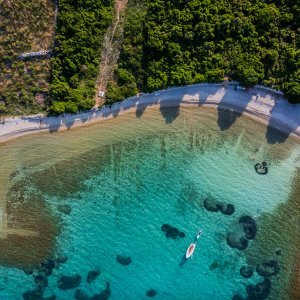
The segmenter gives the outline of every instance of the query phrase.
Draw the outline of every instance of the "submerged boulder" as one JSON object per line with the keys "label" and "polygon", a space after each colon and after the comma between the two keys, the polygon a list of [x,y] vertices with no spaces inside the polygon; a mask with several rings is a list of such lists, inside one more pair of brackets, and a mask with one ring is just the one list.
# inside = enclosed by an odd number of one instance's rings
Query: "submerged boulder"
{"label": "submerged boulder", "polygon": [[57,207],[58,211],[64,214],[69,215],[71,212],[71,206],[67,204],[61,204],[63,205],[58,205]]}
{"label": "submerged boulder", "polygon": [[63,254],[62,254],[60,255],[56,258],[56,261],[59,263],[64,263],[68,260],[68,256]]}
{"label": "submerged boulder", "polygon": [[88,284],[89,284],[95,280],[100,274],[101,272],[98,270],[92,270],[88,272],[86,280]]}
{"label": "submerged boulder", "polygon": [[246,287],[246,291],[248,295],[248,298],[246,299],[253,300],[259,300],[266,299],[268,296],[270,292],[271,288],[271,283],[270,279],[266,278],[262,281],[255,285],[249,285]]}
{"label": "submerged boulder", "polygon": [[243,216],[239,219],[239,223],[243,228],[245,235],[245,237],[249,240],[251,240],[255,238],[257,232],[257,228],[255,220],[252,217],[248,216]]}
{"label": "submerged boulder", "polygon": [[268,173],[268,169],[267,164],[266,162],[261,162],[263,163],[257,163],[254,165],[255,171],[258,173],[256,174],[265,175]]}
{"label": "submerged boulder", "polygon": [[88,296],[86,292],[85,292],[81,289],[76,289],[75,294],[75,299],[78,300],[90,300],[90,297]]}
{"label": "submerged boulder", "polygon": [[24,292],[22,295],[24,300],[34,300],[43,299],[43,292],[40,290],[31,290]]}
{"label": "submerged boulder", "polygon": [[80,285],[82,277],[78,274],[71,276],[62,275],[59,279],[58,282],[58,288],[62,290],[67,290],[76,288]]}
{"label": "submerged boulder", "polygon": [[155,291],[157,290],[151,289],[147,291],[146,294],[148,297],[152,297],[156,296],[157,292]]}
{"label": "submerged boulder", "polygon": [[50,276],[51,275],[53,270],[55,266],[55,262],[51,259],[46,259],[48,260],[43,261],[38,268],[37,268],[39,272],[43,273],[47,276]]}
{"label": "submerged boulder", "polygon": [[253,268],[249,266],[244,266],[240,268],[240,274],[243,276],[241,277],[248,278],[252,277],[253,273]]}
{"label": "submerged boulder", "polygon": [[234,295],[232,298],[232,300],[244,300],[244,298],[239,295]]}
{"label": "submerged boulder", "polygon": [[182,232],[181,232],[176,228],[168,224],[164,224],[161,226],[161,230],[165,232],[167,238],[169,238],[176,239],[179,235],[179,237],[184,238],[185,236],[186,235]]}
{"label": "submerged boulder", "polygon": [[271,260],[264,262],[258,265],[256,269],[257,273],[261,276],[266,277],[270,277],[275,275],[279,273],[280,269],[280,267],[277,261],[275,260]]}
{"label": "submerged boulder", "polygon": [[105,290],[100,293],[95,295],[90,298],[92,300],[105,300],[109,299],[109,298],[111,294],[110,283],[108,282],[106,282],[106,286]]}
{"label": "submerged boulder", "polygon": [[230,204],[223,204],[222,203],[221,208],[220,210],[222,214],[227,215],[232,215],[234,213],[235,209],[234,205]]}
{"label": "submerged boulder", "polygon": [[213,198],[205,198],[204,201],[204,205],[205,209],[212,212],[216,212],[220,210],[222,208],[222,204],[220,202]]}
{"label": "submerged boulder", "polygon": [[227,236],[227,243],[230,247],[235,248],[239,250],[245,250],[248,246],[248,240],[243,236],[236,233],[228,233]]}
{"label": "submerged boulder", "polygon": [[48,285],[48,280],[46,276],[44,275],[37,275],[36,277],[35,275],[34,281],[36,285],[37,289],[43,289],[47,287]]}
{"label": "submerged boulder", "polygon": [[129,265],[129,263],[130,265],[132,261],[130,256],[126,256],[118,255],[116,257],[117,262],[122,265],[125,266]]}

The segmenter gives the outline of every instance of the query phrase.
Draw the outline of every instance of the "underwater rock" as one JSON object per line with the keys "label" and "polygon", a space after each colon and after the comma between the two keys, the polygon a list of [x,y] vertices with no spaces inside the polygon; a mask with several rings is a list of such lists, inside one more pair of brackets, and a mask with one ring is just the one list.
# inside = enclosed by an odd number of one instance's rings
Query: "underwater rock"
{"label": "underwater rock", "polygon": [[92,270],[88,272],[86,280],[88,284],[89,284],[95,280],[100,274],[101,272],[97,270]]}
{"label": "underwater rock", "polygon": [[234,295],[232,298],[232,300],[244,300],[244,298],[238,295]]}
{"label": "underwater rock", "polygon": [[108,281],[106,284],[106,289],[99,294],[97,294],[91,297],[90,299],[93,300],[105,300],[109,299],[109,298],[111,294],[110,284]]}
{"label": "underwater rock", "polygon": [[14,170],[16,171],[11,172],[9,178],[9,180],[11,180],[15,178],[16,176],[20,174],[20,171],[18,170]]}
{"label": "underwater rock", "polygon": [[266,299],[268,296],[270,292],[271,288],[271,283],[270,279],[266,278],[263,281],[255,285],[249,285],[246,287],[246,291],[248,295],[248,298],[246,299],[253,300],[259,300]]}
{"label": "underwater rock", "polygon": [[48,297],[44,297],[41,299],[46,300],[56,300],[57,296],[56,298],[56,295],[52,294],[54,295],[52,295]]}
{"label": "underwater rock", "polygon": [[245,250],[247,248],[248,244],[248,240],[243,236],[241,236],[235,233],[228,233],[227,236],[227,243],[230,247],[235,248],[239,250]]}
{"label": "underwater rock", "polygon": [[146,294],[148,297],[153,297],[158,293],[153,289],[151,289],[147,291]]}
{"label": "underwater rock", "polygon": [[230,204],[223,204],[222,206],[221,204],[220,212],[221,210],[222,214],[227,215],[232,215],[234,213],[235,209],[234,205]]}
{"label": "underwater rock", "polygon": [[75,294],[75,299],[78,300],[90,300],[90,297],[81,289],[76,289]]}
{"label": "underwater rock", "polygon": [[186,235],[182,232],[181,232],[176,228],[168,224],[164,224],[161,226],[161,230],[165,232],[166,233],[166,237],[169,238],[176,239],[179,235],[179,237],[184,238],[185,236]]}
{"label": "underwater rock", "polygon": [[66,204],[62,204],[64,205],[58,205],[57,207],[58,211],[64,214],[69,215],[71,213],[71,209],[70,205]]}
{"label": "underwater rock", "polygon": [[59,263],[64,263],[68,260],[68,256],[63,254],[62,254],[60,255],[56,258],[56,261]]}
{"label": "underwater rock", "polygon": [[277,261],[273,260],[269,260],[269,261],[264,262],[258,265],[256,269],[257,273],[261,276],[266,277],[270,277],[275,275],[279,273],[280,269],[280,266],[279,266]]}
{"label": "underwater rock", "polygon": [[281,249],[276,249],[275,255],[276,254],[277,255],[281,255],[282,251],[281,253]]}
{"label": "underwater rock", "polygon": [[42,290],[48,286],[48,280],[46,276],[44,275],[37,275],[36,277],[35,275],[34,281],[36,285],[37,289],[41,289]]}
{"label": "underwater rock", "polygon": [[254,165],[255,171],[256,169],[257,174],[264,175],[268,173],[268,169],[267,164],[266,162],[261,162],[263,163],[257,163]]}
{"label": "underwater rock", "polygon": [[43,261],[38,268],[37,268],[39,272],[43,273],[47,276],[50,276],[52,274],[52,270],[53,270],[55,266],[55,262],[53,260],[49,259],[48,259],[44,261]]}
{"label": "underwater rock", "polygon": [[182,238],[186,237],[185,233],[181,232],[180,231],[179,236]]}
{"label": "underwater rock", "polygon": [[204,201],[204,205],[205,209],[212,212],[216,212],[220,210],[222,208],[222,204],[218,201],[216,199],[210,198],[206,198]]}
{"label": "underwater rock", "polygon": [[26,268],[23,268],[24,273],[28,275],[32,275],[33,273],[33,268],[28,267],[24,267]]}
{"label": "underwater rock", "polygon": [[252,217],[248,216],[242,216],[239,220],[239,224],[241,224],[245,233],[245,237],[249,240],[251,240],[255,238],[257,232],[257,228],[255,220]]}
{"label": "underwater rock", "polygon": [[243,276],[241,277],[248,278],[252,277],[253,273],[253,268],[249,266],[244,266],[240,268],[240,274]]}
{"label": "underwater rock", "polygon": [[76,288],[80,285],[82,277],[78,274],[71,276],[67,276],[63,275],[59,278],[57,287],[62,290],[67,290]]}
{"label": "underwater rock", "polygon": [[43,292],[40,290],[31,290],[24,292],[22,295],[24,300],[37,300],[41,299],[42,300],[43,298]]}
{"label": "underwater rock", "polygon": [[219,267],[219,263],[215,260],[209,267],[210,272],[211,271]]}
{"label": "underwater rock", "polygon": [[117,255],[116,258],[117,262],[122,265],[125,266],[129,265],[132,262],[131,257],[127,256]]}

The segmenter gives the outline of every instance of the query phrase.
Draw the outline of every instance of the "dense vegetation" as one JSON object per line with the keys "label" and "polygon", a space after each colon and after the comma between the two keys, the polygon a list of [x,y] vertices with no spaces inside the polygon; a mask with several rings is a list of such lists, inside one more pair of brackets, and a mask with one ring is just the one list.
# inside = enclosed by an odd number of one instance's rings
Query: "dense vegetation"
{"label": "dense vegetation", "polygon": [[55,52],[55,56],[52,60],[52,79],[50,95],[53,103],[49,110],[53,113],[75,112],[79,109],[89,109],[94,105],[95,81],[98,72],[101,44],[105,30],[111,22],[113,9],[113,0],[59,0],[59,8]]}
{"label": "dense vegetation", "polygon": [[53,40],[54,10],[54,5],[52,0],[29,0],[31,1],[15,0],[11,1],[5,0],[0,2],[0,104],[0,114],[15,114],[19,113],[26,114],[43,110],[47,106],[49,84],[50,80],[50,64],[48,60],[33,60],[21,61],[17,59],[18,55],[27,52],[45,50],[51,48]]}
{"label": "dense vegetation", "polygon": [[120,100],[136,93],[137,89],[147,91],[165,88],[172,85],[182,85],[205,81],[214,82],[220,82],[226,75],[247,87],[260,83],[283,90],[291,102],[300,102],[300,5],[299,0],[183,0],[129,0],[132,6],[142,6],[147,11],[137,9],[134,15],[129,11],[125,26],[125,36],[115,80],[109,87],[107,97],[108,101]]}

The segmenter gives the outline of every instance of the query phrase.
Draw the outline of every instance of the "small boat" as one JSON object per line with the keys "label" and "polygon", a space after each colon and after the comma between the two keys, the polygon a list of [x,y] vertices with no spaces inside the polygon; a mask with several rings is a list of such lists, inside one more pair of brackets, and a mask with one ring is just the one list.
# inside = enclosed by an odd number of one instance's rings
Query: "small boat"
{"label": "small boat", "polygon": [[186,259],[190,258],[194,252],[195,248],[196,248],[196,244],[195,243],[191,243],[186,252]]}
{"label": "small boat", "polygon": [[201,236],[202,232],[202,230],[199,230],[195,238],[193,243],[190,244],[186,252],[186,259],[190,258],[193,254],[195,250],[196,247],[196,243],[200,236]]}

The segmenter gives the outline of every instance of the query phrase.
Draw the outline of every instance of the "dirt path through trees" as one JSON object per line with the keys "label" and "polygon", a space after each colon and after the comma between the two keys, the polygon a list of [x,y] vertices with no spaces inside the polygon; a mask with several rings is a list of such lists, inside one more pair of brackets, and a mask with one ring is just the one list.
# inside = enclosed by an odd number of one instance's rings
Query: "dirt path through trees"
{"label": "dirt path through trees", "polygon": [[99,107],[104,102],[103,98],[99,96],[99,92],[102,91],[106,92],[106,89],[109,79],[111,79],[114,71],[117,65],[117,61],[119,56],[123,30],[123,24],[124,14],[121,14],[125,11],[127,4],[128,0],[115,0],[115,15],[112,23],[104,37],[103,48],[101,55],[101,59],[99,67],[99,74],[96,81],[96,86],[95,107]]}

